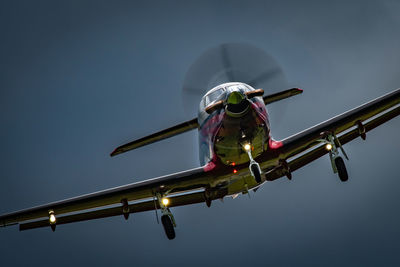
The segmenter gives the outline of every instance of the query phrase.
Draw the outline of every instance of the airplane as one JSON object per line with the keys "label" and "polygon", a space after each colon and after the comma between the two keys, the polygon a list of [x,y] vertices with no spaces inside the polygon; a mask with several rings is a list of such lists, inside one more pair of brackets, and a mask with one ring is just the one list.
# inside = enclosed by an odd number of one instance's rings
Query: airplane
{"label": "airplane", "polygon": [[161,213],[161,220],[167,239],[174,239],[176,223],[171,208],[184,205],[203,203],[210,207],[213,200],[222,199],[227,196],[235,197],[240,194],[248,194],[266,183],[285,177],[291,180],[293,172],[328,153],[333,172],[338,174],[340,181],[345,182],[349,179],[343,158],[348,159],[343,146],[347,143],[359,137],[366,141],[366,133],[378,126],[400,115],[400,88],[302,131],[282,140],[275,140],[271,137],[267,105],[303,93],[303,89],[295,88],[264,96],[264,90],[254,88],[248,84],[240,82],[221,83],[207,92],[200,101],[198,117],[117,147],[110,155],[114,156],[197,128],[199,139],[200,167],[130,184],[18,211],[0,216],[0,226],[9,226],[18,224],[21,231],[43,227],[49,227],[54,231],[57,225],[121,215],[126,219],[133,213],[155,210],[158,222],[158,209]]}

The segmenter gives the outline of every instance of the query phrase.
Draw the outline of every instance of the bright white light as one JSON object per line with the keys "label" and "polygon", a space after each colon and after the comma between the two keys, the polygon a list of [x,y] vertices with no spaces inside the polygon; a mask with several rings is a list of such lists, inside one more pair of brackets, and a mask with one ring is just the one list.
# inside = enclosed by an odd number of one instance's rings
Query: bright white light
{"label": "bright white light", "polygon": [[56,221],[56,217],[53,213],[49,215],[49,220],[51,224],[54,224]]}
{"label": "bright white light", "polygon": [[245,150],[248,151],[251,149],[251,145],[249,144],[245,144],[244,147]]}
{"label": "bright white light", "polygon": [[328,143],[328,145],[327,143],[325,147],[326,149],[326,150],[330,151],[332,148],[332,144]]}
{"label": "bright white light", "polygon": [[169,199],[165,198],[164,199],[163,197],[162,202],[166,207],[169,203]]}

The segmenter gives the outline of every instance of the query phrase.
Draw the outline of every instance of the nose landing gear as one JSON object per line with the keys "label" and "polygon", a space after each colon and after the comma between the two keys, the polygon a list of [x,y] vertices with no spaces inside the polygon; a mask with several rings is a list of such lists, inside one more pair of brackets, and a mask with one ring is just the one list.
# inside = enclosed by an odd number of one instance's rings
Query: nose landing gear
{"label": "nose landing gear", "polygon": [[261,178],[261,172],[259,164],[256,162],[252,164],[250,164],[250,167],[249,167],[253,177],[254,177],[257,183],[260,183],[262,179]]}
{"label": "nose landing gear", "polygon": [[247,153],[249,157],[250,161],[250,163],[249,168],[252,175],[258,184],[262,182],[261,170],[260,166],[253,158],[251,154],[251,145],[249,144],[245,144],[243,147],[244,149]]}

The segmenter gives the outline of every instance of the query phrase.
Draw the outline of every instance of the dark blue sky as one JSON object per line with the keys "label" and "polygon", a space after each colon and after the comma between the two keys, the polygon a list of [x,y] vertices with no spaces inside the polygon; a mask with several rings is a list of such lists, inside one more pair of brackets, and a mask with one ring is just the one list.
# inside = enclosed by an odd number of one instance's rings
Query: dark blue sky
{"label": "dark blue sky", "polygon": [[[288,86],[304,88],[304,94],[269,107],[273,136],[277,139],[283,138],[400,87],[400,2],[394,1],[214,1],[1,1],[0,6],[0,145],[2,149],[0,171],[0,214],[198,166],[197,132],[192,132],[113,158],[107,156],[117,145],[192,118],[196,114],[185,114],[182,106],[181,87],[187,70],[200,54],[209,48],[225,42],[246,42],[262,48],[275,58],[284,70]],[[396,118],[367,135],[367,141],[357,140],[344,146],[351,160],[347,163],[350,181],[342,184],[332,172],[329,160],[325,157],[294,173],[292,182],[284,179],[266,184],[250,198],[246,196],[214,203],[210,209],[203,204],[173,209],[178,224],[176,240],[171,242],[165,238],[161,225],[157,225],[153,212],[134,214],[127,222],[121,217],[60,226],[54,234],[49,228],[21,232],[15,227],[0,229],[0,266],[50,265],[53,261],[57,266],[86,265],[106,266],[113,265],[147,266],[156,265],[179,266],[261,265],[288,266],[330,265],[399,266],[400,184],[398,171],[400,144],[398,140],[400,119]]]}

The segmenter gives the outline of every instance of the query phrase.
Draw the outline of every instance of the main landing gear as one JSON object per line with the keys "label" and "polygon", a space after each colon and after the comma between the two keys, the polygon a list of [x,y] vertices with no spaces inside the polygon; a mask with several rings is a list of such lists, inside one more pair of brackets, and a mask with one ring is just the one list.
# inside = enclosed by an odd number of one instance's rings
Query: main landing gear
{"label": "main landing gear", "polygon": [[[323,133],[326,134],[326,135],[325,139],[321,139],[318,141],[325,143],[325,148],[329,151],[329,155],[334,173],[338,173],[338,175],[341,181],[344,182],[348,180],[348,175],[346,167],[343,159],[339,154],[339,149],[340,149],[345,158],[348,160],[348,157],[343,148],[338,138],[334,134],[330,133]],[[337,144],[338,146],[335,145]]]}
{"label": "main landing gear", "polygon": [[176,234],[174,229],[176,226],[175,220],[170,210],[167,206],[168,206],[169,202],[168,198],[164,198],[159,194],[156,195],[162,214],[161,219],[161,221],[167,238],[171,240],[175,238]]}
{"label": "main landing gear", "polygon": [[244,149],[247,153],[249,157],[250,161],[250,163],[249,168],[252,175],[256,181],[257,183],[261,183],[262,179],[261,174],[261,169],[259,165],[253,158],[251,154],[251,145],[248,143],[246,143],[243,147]]}

